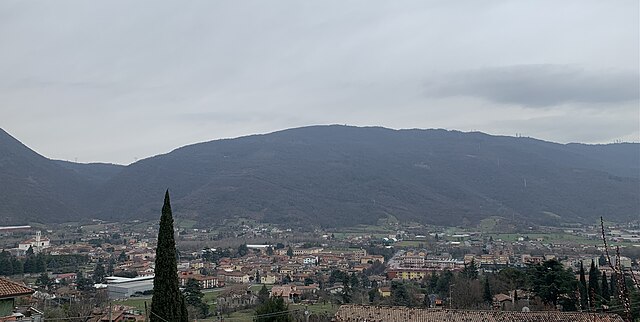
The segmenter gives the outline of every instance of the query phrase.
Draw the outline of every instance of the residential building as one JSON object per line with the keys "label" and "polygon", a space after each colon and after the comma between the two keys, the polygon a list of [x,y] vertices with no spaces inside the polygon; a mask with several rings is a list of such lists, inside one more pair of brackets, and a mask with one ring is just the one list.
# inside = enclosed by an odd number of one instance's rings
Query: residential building
{"label": "residential building", "polygon": [[224,281],[228,283],[241,283],[245,284],[250,282],[250,277],[248,274],[240,272],[234,271],[230,272],[223,272],[219,273],[220,277],[224,276]]}
{"label": "residential building", "polygon": [[318,257],[308,256],[310,257],[305,257],[303,260],[303,264],[308,265],[312,265],[317,263],[318,261]]}
{"label": "residential building", "polygon": [[0,278],[0,322],[9,321],[35,321],[34,319],[28,318],[27,319],[23,313],[14,312],[15,304],[15,300],[20,297],[28,296],[34,293],[34,290],[23,285],[16,283],[4,278]]}
{"label": "residential building", "polygon": [[391,287],[380,287],[378,290],[380,294],[381,297],[387,297],[391,296]]}
{"label": "residential building", "polygon": [[300,296],[301,292],[298,291],[296,285],[286,284],[288,285],[275,286],[271,289],[270,294],[271,292],[271,297],[279,297],[283,299],[286,303],[291,303]]}
{"label": "residential building", "polygon": [[179,277],[179,282],[181,287],[184,287],[190,279],[196,280],[202,289],[208,289],[220,287],[221,285],[217,276],[207,276],[199,274],[187,273],[182,273]]}

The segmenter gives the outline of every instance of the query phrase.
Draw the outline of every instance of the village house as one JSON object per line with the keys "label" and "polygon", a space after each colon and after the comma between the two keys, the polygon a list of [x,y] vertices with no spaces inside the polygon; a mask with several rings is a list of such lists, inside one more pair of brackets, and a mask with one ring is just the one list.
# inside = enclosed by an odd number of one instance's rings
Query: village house
{"label": "village house", "polygon": [[311,284],[309,285],[300,285],[296,286],[296,290],[302,295],[304,296],[307,295],[312,295],[319,291],[319,285],[317,284]]}
{"label": "village house", "polygon": [[226,283],[239,283],[246,284],[250,282],[250,275],[242,272],[234,271],[229,272],[223,271],[218,274],[219,278],[224,277],[225,284]]}
{"label": "village house", "polygon": [[288,285],[275,286],[270,290],[271,297],[278,297],[283,299],[287,303],[292,303],[300,297],[301,293],[297,289],[297,285],[287,284]]}
{"label": "village house", "polygon": [[504,294],[497,294],[493,296],[493,304],[494,308],[505,311],[506,310],[510,310],[511,308],[512,300],[511,296]]}
{"label": "village house", "polygon": [[442,271],[447,270],[456,271],[464,268],[464,263],[465,262],[453,259],[425,259],[424,265],[420,268],[403,268],[405,267],[390,269],[387,272],[388,279],[393,279],[398,278],[404,280],[419,280],[423,278],[432,271]]}
{"label": "village house", "polygon": [[13,311],[16,305],[16,299],[24,296],[28,296],[34,293],[33,289],[27,287],[4,278],[0,278],[0,322],[11,321],[32,321],[32,319],[27,317],[25,313],[17,312]]}
{"label": "village house", "polygon": [[295,268],[290,266],[282,266],[284,267],[280,267],[279,272],[284,275],[290,275],[294,273],[295,272]]}
{"label": "village house", "polygon": [[318,261],[318,257],[308,256],[303,259],[303,264],[308,265],[315,265]]}
{"label": "village house", "polygon": [[537,265],[545,261],[545,260],[544,256],[533,256],[529,254],[523,254],[521,257],[521,261],[525,264]]}
{"label": "village house", "polygon": [[384,256],[380,255],[367,255],[369,256],[364,256],[360,258],[360,263],[363,264],[372,264],[379,260],[380,263],[384,263]]}
{"label": "village house", "polygon": [[196,280],[202,289],[207,289],[216,288],[222,286],[219,280],[219,277],[215,276],[206,276],[199,274],[195,274],[190,272],[188,273],[181,273],[179,277],[180,286],[185,287],[188,281],[192,279]]}
{"label": "village house", "polygon": [[244,307],[249,307],[258,304],[258,297],[254,294],[248,294],[245,292],[227,292],[217,298],[217,304],[216,308],[221,312],[225,312],[226,311]]}
{"label": "village house", "polygon": [[61,274],[54,274],[53,277],[56,283],[67,283],[67,284],[75,281],[77,277],[77,274],[75,273],[65,273]]}
{"label": "village house", "polygon": [[387,297],[391,296],[391,287],[380,287],[378,290],[380,294],[381,297]]}
{"label": "village house", "polygon": [[473,261],[475,265],[479,267],[488,266],[497,267],[495,266],[501,267],[505,267],[509,265],[510,261],[509,256],[505,255],[483,254],[481,255],[468,254],[464,256],[464,263],[468,265]]}
{"label": "village house", "polygon": [[277,275],[275,274],[269,273],[261,277],[261,279],[260,283],[263,284],[271,285],[276,283],[279,280]]}
{"label": "village house", "polygon": [[332,286],[325,289],[328,293],[333,295],[342,293],[344,289],[344,287],[341,283],[337,283]]}

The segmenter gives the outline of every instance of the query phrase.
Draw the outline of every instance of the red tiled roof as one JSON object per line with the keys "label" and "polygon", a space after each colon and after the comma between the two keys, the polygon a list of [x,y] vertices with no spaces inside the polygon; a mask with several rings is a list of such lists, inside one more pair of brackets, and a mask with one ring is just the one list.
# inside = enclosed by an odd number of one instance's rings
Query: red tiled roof
{"label": "red tiled roof", "polygon": [[494,296],[494,300],[498,302],[509,301],[513,300],[512,299],[509,295],[503,294],[497,294],[495,295]]}
{"label": "red tiled roof", "polygon": [[460,310],[421,309],[401,307],[363,306],[353,305],[342,305],[337,312],[334,319],[339,322],[365,321],[380,322],[438,322],[443,321],[486,322],[508,322],[512,321],[527,322],[564,322],[568,321],[577,322],[623,322],[624,320],[619,316],[615,314],[604,314],[569,312],[540,311],[532,312],[488,311]]}
{"label": "red tiled roof", "polygon": [[7,298],[16,297],[24,295],[28,295],[34,293],[34,290],[25,286],[19,284],[3,278],[0,278],[0,298]]}

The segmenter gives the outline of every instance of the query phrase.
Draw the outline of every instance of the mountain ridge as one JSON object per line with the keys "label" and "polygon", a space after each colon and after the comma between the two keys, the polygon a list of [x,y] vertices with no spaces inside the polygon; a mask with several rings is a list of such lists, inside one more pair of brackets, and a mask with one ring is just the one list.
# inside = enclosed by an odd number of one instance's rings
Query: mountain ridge
{"label": "mountain ridge", "polygon": [[[47,188],[64,187],[62,194],[44,193],[48,200],[59,198],[69,205],[69,214],[55,216],[60,220],[95,216],[108,219],[155,218],[159,210],[158,197],[170,187],[177,214],[207,224],[232,216],[249,216],[263,221],[328,226],[372,223],[391,214],[401,220],[440,224],[466,223],[474,224],[489,216],[502,216],[530,222],[577,222],[594,219],[601,215],[617,220],[637,219],[639,210],[640,144],[600,145],[562,144],[524,137],[494,136],[479,132],[464,132],[439,129],[417,129],[395,130],[378,127],[355,127],[327,125],[288,129],[271,133],[195,143],[124,166],[99,164],[89,165],[50,160],[31,150],[55,177],[66,176],[65,180],[53,180]],[[0,137],[0,151],[18,149],[15,142],[6,145]],[[19,171],[9,169],[0,162],[0,178]],[[42,219],[44,210],[31,209],[37,213],[30,218]],[[20,189],[28,196],[19,198],[23,204],[34,191]],[[10,218],[6,209],[0,208],[0,218]],[[23,179],[11,183],[20,187],[26,186]],[[84,192],[79,192],[68,187],[71,182]],[[0,200],[19,208],[21,203]],[[68,197],[68,193],[77,194],[80,198]]]}

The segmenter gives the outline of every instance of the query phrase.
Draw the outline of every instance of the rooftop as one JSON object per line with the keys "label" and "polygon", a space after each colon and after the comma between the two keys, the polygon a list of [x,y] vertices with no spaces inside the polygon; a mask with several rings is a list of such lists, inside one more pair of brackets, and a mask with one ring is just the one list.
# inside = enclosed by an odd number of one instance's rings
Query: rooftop
{"label": "rooftop", "polygon": [[491,311],[457,310],[421,309],[402,307],[367,306],[349,305],[342,305],[335,315],[336,321],[387,321],[391,322],[398,321],[434,322],[439,321],[492,322],[505,322],[509,321],[530,322],[623,322],[624,320],[619,316],[615,314],[605,314],[570,312],[541,311],[529,312]]}
{"label": "rooftop", "polygon": [[34,290],[25,286],[0,277],[0,298],[9,298],[33,294]]}

